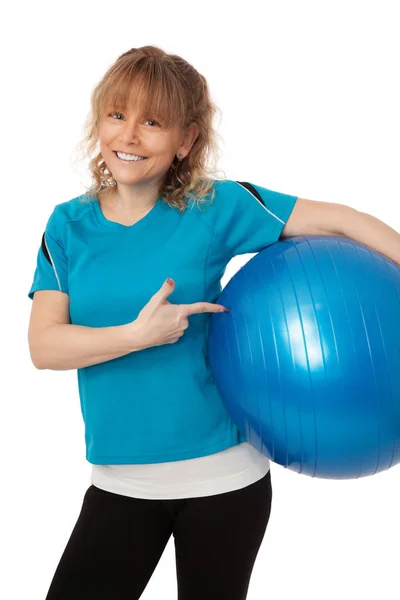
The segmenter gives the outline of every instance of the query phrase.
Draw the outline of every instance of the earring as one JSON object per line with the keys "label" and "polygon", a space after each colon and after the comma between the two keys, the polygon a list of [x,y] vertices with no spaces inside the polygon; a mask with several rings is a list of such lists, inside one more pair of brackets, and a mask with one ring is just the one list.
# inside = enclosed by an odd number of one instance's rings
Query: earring
{"label": "earring", "polygon": [[[177,155],[176,156],[176,157],[180,163],[183,159],[183,157],[179,154]],[[171,170],[176,168],[176,164],[172,163],[170,167],[170,171]]]}

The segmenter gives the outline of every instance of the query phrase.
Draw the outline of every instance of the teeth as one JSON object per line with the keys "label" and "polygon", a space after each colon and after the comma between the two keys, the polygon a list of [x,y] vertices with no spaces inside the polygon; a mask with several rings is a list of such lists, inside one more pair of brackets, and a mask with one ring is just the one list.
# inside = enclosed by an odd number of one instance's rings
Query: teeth
{"label": "teeth", "polygon": [[142,160],[146,157],[142,157],[135,155],[131,155],[118,152],[116,153],[118,157],[124,160],[130,160],[135,161]]}

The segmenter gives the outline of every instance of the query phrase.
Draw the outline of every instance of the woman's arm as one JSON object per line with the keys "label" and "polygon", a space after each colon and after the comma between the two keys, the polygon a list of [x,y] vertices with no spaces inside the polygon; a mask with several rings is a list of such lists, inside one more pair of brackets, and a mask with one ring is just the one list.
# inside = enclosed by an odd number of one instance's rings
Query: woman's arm
{"label": "woman's arm", "polygon": [[43,329],[37,342],[37,357],[34,363],[37,369],[42,370],[46,369],[53,370],[70,370],[90,366],[117,358],[141,349],[146,346],[141,342],[141,336],[135,321],[124,325],[97,328],[68,324],[53,324]]}

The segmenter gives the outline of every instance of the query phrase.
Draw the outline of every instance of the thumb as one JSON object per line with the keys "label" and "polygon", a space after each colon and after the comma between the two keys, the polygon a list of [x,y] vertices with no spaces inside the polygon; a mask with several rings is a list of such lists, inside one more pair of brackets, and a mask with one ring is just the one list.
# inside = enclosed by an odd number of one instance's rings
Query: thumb
{"label": "thumb", "polygon": [[167,278],[161,287],[158,292],[156,292],[155,296],[158,301],[162,302],[174,291],[175,287],[175,283],[171,278]]}

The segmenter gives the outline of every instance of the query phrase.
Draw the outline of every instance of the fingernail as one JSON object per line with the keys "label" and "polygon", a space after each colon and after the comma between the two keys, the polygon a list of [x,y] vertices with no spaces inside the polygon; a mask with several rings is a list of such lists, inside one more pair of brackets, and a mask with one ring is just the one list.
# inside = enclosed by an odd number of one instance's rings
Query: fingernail
{"label": "fingernail", "polygon": [[222,312],[231,312],[229,309],[225,308],[224,308]]}

